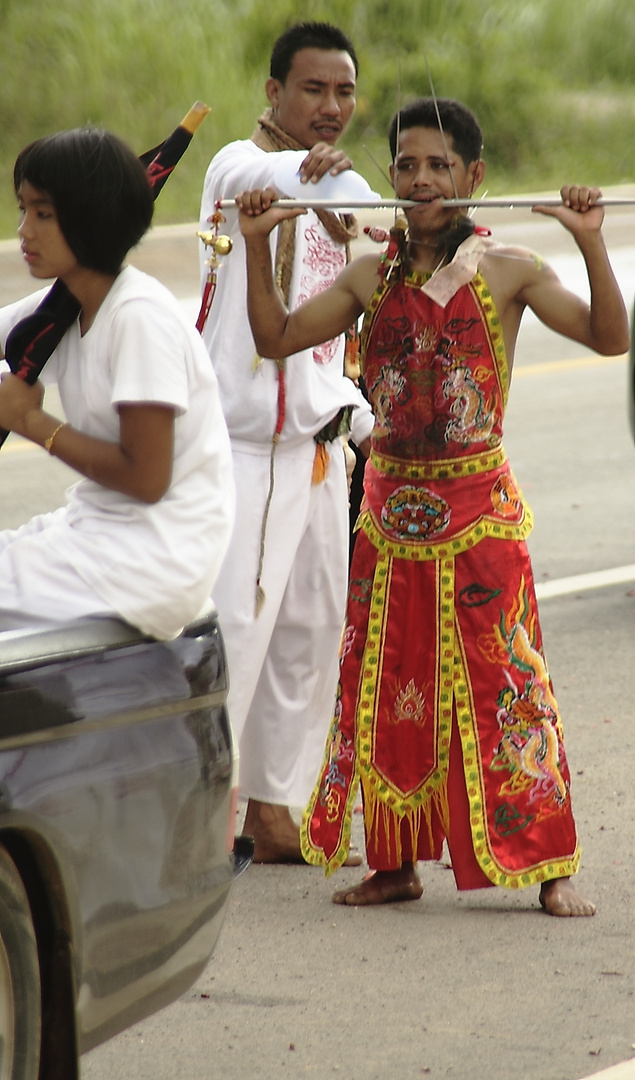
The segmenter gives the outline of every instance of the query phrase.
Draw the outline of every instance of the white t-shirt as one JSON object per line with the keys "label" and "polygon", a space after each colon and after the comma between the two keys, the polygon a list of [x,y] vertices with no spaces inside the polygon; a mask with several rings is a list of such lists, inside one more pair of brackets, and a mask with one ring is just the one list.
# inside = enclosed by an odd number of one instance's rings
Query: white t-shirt
{"label": "white t-shirt", "polygon": [[[227,221],[218,230],[232,235],[233,251],[222,259],[218,272],[216,291],[203,337],[218,377],[223,408],[231,439],[270,446],[277,417],[278,385],[276,363],[269,359],[259,361],[248,321],[245,245],[238,224],[237,210],[223,211]],[[281,440],[291,444],[313,437],[343,406],[354,405],[353,436],[359,443],[369,435],[374,422],[370,408],[352,381],[343,374],[344,338],[289,356],[285,366],[286,408]],[[263,188],[272,185],[276,154],[265,152],[249,140],[230,143],[218,152],[207,169],[201,207],[201,229],[210,229],[207,221],[220,199],[231,198],[248,188]],[[289,299],[290,309],[330,285],[346,263],[346,246],[334,242],[314,212],[297,219],[295,257]],[[271,242],[274,252],[277,234],[274,229]],[[207,256],[201,244],[202,263]],[[203,264],[203,282],[207,269]]]}
{"label": "white t-shirt", "polygon": [[[204,346],[194,327],[189,325],[173,295],[156,280],[129,266],[119,274],[88,332],[82,338],[78,321],[71,327],[45,367],[40,380],[45,384],[57,383],[67,422],[85,434],[114,442],[119,440],[118,403],[149,402],[166,404],[175,408],[175,439],[173,473],[169,490],[156,504],[147,504],[82,477],[69,491],[67,506],[47,531],[49,543],[62,561],[71,561],[83,579],[123,618],[158,638],[172,638],[199,613],[215,581],[229,541],[234,514],[234,492],[228,436],[219,401],[217,382]],[[3,348],[11,326],[36,308],[47,291],[43,290],[0,310],[0,340]]]}

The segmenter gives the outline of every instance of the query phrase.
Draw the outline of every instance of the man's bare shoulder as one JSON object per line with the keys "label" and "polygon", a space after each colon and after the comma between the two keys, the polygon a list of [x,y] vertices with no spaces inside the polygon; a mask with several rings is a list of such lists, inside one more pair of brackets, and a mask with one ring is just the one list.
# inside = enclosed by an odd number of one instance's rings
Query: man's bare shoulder
{"label": "man's bare shoulder", "polygon": [[482,266],[500,265],[506,267],[506,273],[510,270],[513,264],[521,264],[516,268],[520,274],[527,273],[544,268],[546,261],[539,253],[525,246],[501,243],[496,241],[489,241],[487,250],[484,255],[481,262]]}
{"label": "man's bare shoulder", "polygon": [[492,242],[480,261],[479,266],[495,296],[499,290],[507,297],[513,296],[527,286],[537,282],[541,277],[553,274],[546,260],[534,250],[524,246]]}

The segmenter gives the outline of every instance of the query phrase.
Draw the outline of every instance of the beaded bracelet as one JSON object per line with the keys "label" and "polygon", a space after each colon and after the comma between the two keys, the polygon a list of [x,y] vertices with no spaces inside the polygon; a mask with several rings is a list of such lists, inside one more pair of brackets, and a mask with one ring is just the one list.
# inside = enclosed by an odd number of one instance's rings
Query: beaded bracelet
{"label": "beaded bracelet", "polygon": [[54,441],[61,429],[67,426],[67,422],[61,422],[55,429],[52,433],[44,442],[44,448],[47,450],[49,454],[52,454],[52,449]]}

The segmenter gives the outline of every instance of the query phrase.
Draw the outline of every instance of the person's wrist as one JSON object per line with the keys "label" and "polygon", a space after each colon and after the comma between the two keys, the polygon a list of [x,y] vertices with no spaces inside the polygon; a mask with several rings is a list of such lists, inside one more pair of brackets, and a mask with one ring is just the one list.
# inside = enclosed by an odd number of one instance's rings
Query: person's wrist
{"label": "person's wrist", "polygon": [[246,246],[253,252],[266,254],[269,262],[271,258],[269,239],[269,232],[265,233],[259,232],[247,232],[244,236]]}
{"label": "person's wrist", "polygon": [[53,431],[44,441],[44,448],[49,454],[53,454],[55,440],[62,429],[68,426],[66,422],[60,422]]}
{"label": "person's wrist", "polygon": [[601,228],[595,229],[582,229],[574,234],[577,244],[583,253],[591,253],[595,251],[603,252],[605,249],[604,239]]}
{"label": "person's wrist", "polygon": [[59,419],[48,415],[40,408],[34,408],[27,411],[24,416],[24,421],[21,429],[19,433],[28,439],[46,448],[46,440],[50,438],[61,423]]}

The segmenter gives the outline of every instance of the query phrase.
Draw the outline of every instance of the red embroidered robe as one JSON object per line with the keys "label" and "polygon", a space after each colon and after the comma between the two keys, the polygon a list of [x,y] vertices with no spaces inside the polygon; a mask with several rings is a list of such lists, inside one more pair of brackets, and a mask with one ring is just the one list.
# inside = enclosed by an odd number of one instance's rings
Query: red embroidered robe
{"label": "red embroidered robe", "polygon": [[[321,774],[303,819],[301,835],[304,858],[330,873],[343,863],[349,847],[351,816],[359,782],[362,786],[367,841],[387,848],[388,866],[400,866],[405,823],[415,857],[439,857],[438,834],[433,843],[432,820],[450,824],[448,769],[451,732],[459,735],[473,853],[488,882],[512,888],[575,873],[580,858],[570,800],[570,781],[557,706],[545,661],[530,563],[524,541],[532,526],[531,514],[516,484],[500,440],[510,381],[502,333],[493,299],[480,272],[442,308],[420,291],[425,275],[404,275],[398,266],[385,275],[366,313],[362,343],[364,376],[376,418],[352,568],[337,702]],[[423,834],[429,835],[428,855],[421,855]]]}

